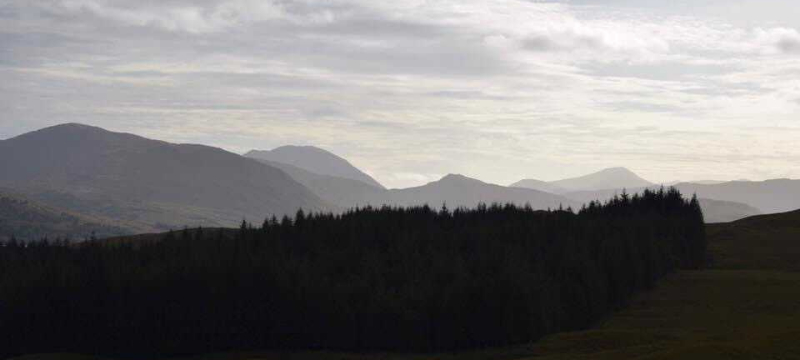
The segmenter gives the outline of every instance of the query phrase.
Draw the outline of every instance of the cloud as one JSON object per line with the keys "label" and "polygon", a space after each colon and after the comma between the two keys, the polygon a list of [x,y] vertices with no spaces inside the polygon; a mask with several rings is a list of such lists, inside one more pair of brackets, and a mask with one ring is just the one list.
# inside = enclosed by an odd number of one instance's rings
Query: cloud
{"label": "cloud", "polygon": [[800,33],[796,29],[788,28],[773,28],[765,29],[759,28],[754,30],[756,41],[762,45],[766,53],[771,54],[777,53],[784,54],[793,54],[800,53]]}
{"label": "cloud", "polygon": [[[238,151],[296,143],[320,145],[350,157],[390,186],[416,185],[450,172],[470,174],[495,183],[510,183],[522,177],[557,178],[595,169],[598,164],[638,168],[655,179],[711,169],[711,159],[728,159],[726,150],[759,137],[777,137],[781,142],[752,146],[753,157],[777,151],[797,156],[798,150],[780,144],[794,142],[780,131],[797,122],[798,25],[761,21],[754,28],[717,17],[675,16],[654,0],[644,9],[631,2],[553,2],[509,0],[442,0],[438,1],[306,0],[46,0],[3,2],[0,13],[0,136],[8,136],[59,122],[78,121],[173,141],[207,143]],[[754,121],[771,125],[744,135],[736,131],[750,127]],[[797,167],[769,157],[770,166]],[[661,153],[668,163],[652,165]],[[735,177],[757,177],[742,170]]]}

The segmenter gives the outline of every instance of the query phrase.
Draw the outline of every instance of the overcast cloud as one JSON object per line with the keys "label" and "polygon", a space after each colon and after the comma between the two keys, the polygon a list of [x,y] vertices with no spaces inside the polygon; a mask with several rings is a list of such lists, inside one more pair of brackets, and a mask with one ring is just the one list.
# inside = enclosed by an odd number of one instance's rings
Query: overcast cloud
{"label": "overcast cloud", "polygon": [[79,122],[175,142],[205,143],[238,152],[290,144],[318,145],[341,154],[391,188],[418,185],[448,173],[460,173],[503,185],[524,178],[551,180],[622,165],[653,181],[791,177],[800,178],[800,9],[794,1],[686,1],[616,0],[550,2],[509,0],[376,1],[372,0],[137,0],[0,0],[0,139],[58,123]]}

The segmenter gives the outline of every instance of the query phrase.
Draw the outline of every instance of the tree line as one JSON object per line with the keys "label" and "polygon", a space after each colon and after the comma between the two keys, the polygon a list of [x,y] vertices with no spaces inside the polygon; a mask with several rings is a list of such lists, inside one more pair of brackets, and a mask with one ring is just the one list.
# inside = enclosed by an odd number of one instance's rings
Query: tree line
{"label": "tree line", "polygon": [[676,268],[695,269],[704,266],[706,245],[702,212],[696,199],[686,200],[676,189],[661,190],[632,195],[624,194],[605,203],[594,202],[574,213],[571,209],[540,211],[512,205],[481,205],[473,209],[434,209],[429,206],[361,208],[338,214],[298,212],[293,218],[270,218],[257,226],[244,222],[239,229],[193,229],[167,233],[157,241],[108,242],[100,240],[73,244],[57,241],[24,244],[14,241],[0,244],[0,349],[7,354],[55,352],[142,356],[264,349],[318,349],[364,351],[444,351],[524,343],[555,332],[587,328]]}

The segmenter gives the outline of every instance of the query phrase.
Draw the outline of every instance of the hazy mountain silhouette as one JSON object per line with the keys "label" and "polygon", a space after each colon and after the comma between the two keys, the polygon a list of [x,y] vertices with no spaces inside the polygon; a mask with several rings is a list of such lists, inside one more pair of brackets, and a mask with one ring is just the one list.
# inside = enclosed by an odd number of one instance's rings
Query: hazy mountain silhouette
{"label": "hazy mountain silhouette", "polygon": [[548,182],[534,179],[525,179],[509,185],[510,187],[523,188],[535,190],[542,191],[555,194],[561,194],[567,192],[566,189]]}
{"label": "hazy mountain silhouette", "polygon": [[136,223],[158,229],[194,224],[211,225],[230,225],[240,222],[243,217],[258,222],[270,214],[294,213],[298,208],[317,210],[330,208],[322,200],[281,170],[217,148],[198,145],[178,145],[127,134],[110,132],[99,128],[76,124],[65,124],[36,131],[0,142],[0,185],[22,191],[27,195],[51,205]]}
{"label": "hazy mountain silhouette", "polygon": [[49,206],[27,199],[20,195],[5,191],[0,191],[0,241],[9,241],[12,237],[20,241],[37,241],[46,238],[53,240],[59,239],[80,240],[88,239],[93,235],[99,238],[132,234],[137,229],[126,228],[106,219],[88,216]]}
{"label": "hazy mountain silhouette", "polygon": [[342,209],[346,209],[361,206],[372,205],[376,206],[389,203],[389,193],[386,189],[373,186],[358,180],[314,173],[300,168],[293,165],[265,160],[257,160],[263,163],[281,169],[298,182],[305,186],[325,201]]}
{"label": "hazy mountain silhouette", "polygon": [[747,204],[728,201],[715,200],[703,198],[698,199],[703,211],[706,223],[714,223],[729,222],[738,220],[761,214],[760,210],[752,206]]}
{"label": "hazy mountain silhouette", "polygon": [[598,172],[579,177],[560,180],[551,182],[552,185],[572,191],[585,190],[593,190],[627,188],[635,188],[653,185],[654,184],[640,177],[631,171],[625,168],[617,167],[602,170]]}
{"label": "hazy mountain silhouette", "polygon": [[602,170],[598,172],[578,177],[548,182],[532,179],[525,179],[510,185],[512,187],[518,187],[544,191],[556,194],[563,194],[568,192],[611,189],[632,188],[648,187],[654,184],[640,177],[628,169],[619,167]]}
{"label": "hazy mountain silhouette", "polygon": [[494,202],[503,203],[512,203],[520,205],[530,204],[534,209],[540,209],[576,206],[576,202],[561,196],[536,190],[501,186],[487,183],[460,175],[450,174],[437,181],[419,187],[389,190],[392,203],[405,206],[427,204],[435,207],[444,204],[451,208],[462,206],[469,207],[474,207],[480,203],[490,204]]}
{"label": "hazy mountain silhouette", "polygon": [[705,184],[683,183],[675,185],[681,192],[690,194],[695,193],[704,198],[745,203],[753,206],[765,213],[780,213],[800,209],[800,180],[780,179],[761,181],[735,181],[718,184]]}
{"label": "hazy mountain silhouette", "polygon": [[253,150],[244,155],[246,157],[288,164],[313,173],[360,181],[378,188],[384,188],[381,184],[346,160],[328,151],[312,146],[284,146],[268,151]]}

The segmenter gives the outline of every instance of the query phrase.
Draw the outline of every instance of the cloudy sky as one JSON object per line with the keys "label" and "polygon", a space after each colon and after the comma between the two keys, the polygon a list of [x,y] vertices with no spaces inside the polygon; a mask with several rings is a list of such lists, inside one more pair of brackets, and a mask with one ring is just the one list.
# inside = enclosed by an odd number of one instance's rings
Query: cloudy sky
{"label": "cloudy sky", "polygon": [[78,122],[170,141],[210,144],[236,152],[294,144],[314,144],[341,154],[391,188],[419,185],[448,173],[458,173],[505,185],[525,177],[552,180],[615,166],[626,166],[652,181],[791,177],[800,179],[800,9],[795,0],[581,0],[565,1],[499,0],[205,0],[0,0],[0,140],[57,123]]}

